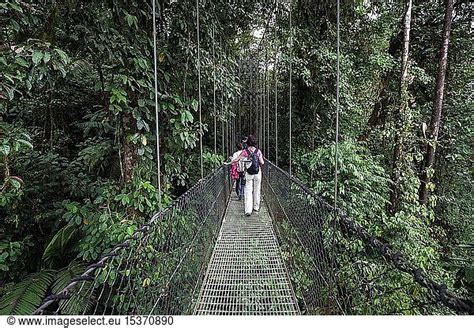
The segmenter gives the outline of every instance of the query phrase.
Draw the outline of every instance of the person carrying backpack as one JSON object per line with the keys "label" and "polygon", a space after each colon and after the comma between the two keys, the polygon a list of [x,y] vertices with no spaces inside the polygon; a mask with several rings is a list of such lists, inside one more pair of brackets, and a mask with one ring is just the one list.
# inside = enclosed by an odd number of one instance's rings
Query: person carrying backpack
{"label": "person carrying backpack", "polygon": [[250,217],[252,210],[258,212],[260,208],[261,194],[261,183],[262,177],[261,166],[264,165],[263,153],[257,148],[256,140],[255,136],[251,135],[247,138],[247,148],[242,152],[241,157],[247,160],[245,176],[246,183],[245,188],[245,215]]}
{"label": "person carrying backpack", "polygon": [[235,182],[236,189],[236,193],[240,200],[242,200],[244,194],[245,178],[244,172],[245,168],[243,164],[243,161],[239,160],[242,152],[243,147],[241,143],[236,143],[237,151],[233,155],[230,162],[223,164],[230,165],[231,163],[230,176]]}
{"label": "person carrying backpack", "polygon": [[233,160],[228,164],[232,164],[238,161],[243,161],[245,164],[245,189],[244,193],[245,197],[244,199],[245,215],[250,216],[253,211],[258,212],[260,208],[261,194],[261,183],[262,177],[261,166],[264,165],[263,153],[257,148],[255,136],[251,135],[247,139],[247,146],[241,153],[238,159]]}
{"label": "person carrying backpack", "polygon": [[262,183],[262,172],[261,167],[264,163],[262,152],[257,147],[255,136],[251,135],[247,139],[247,147],[243,150],[238,158],[233,158],[227,165],[236,163],[242,161],[245,165],[245,190],[244,194],[245,212],[245,216],[250,216],[253,211],[258,212],[260,209],[260,195]]}

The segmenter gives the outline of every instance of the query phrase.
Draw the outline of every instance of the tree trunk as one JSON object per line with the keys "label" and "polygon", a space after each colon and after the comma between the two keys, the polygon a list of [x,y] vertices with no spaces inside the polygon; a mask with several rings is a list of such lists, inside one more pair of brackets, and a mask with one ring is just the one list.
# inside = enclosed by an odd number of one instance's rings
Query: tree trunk
{"label": "tree trunk", "polygon": [[395,114],[395,142],[393,154],[392,181],[393,182],[390,197],[390,205],[389,210],[392,214],[397,212],[400,201],[400,181],[403,150],[405,123],[405,112],[408,100],[408,83],[407,78],[410,38],[411,18],[412,6],[412,0],[408,0],[406,4],[406,9],[404,17],[403,40],[403,44],[401,60],[400,89],[400,103],[398,109]]}
{"label": "tree trunk", "polygon": [[420,178],[421,180],[419,191],[419,199],[421,204],[426,204],[428,196],[428,187],[432,174],[428,173],[432,170],[435,160],[436,146],[438,138],[442,115],[442,111],[444,92],[444,87],[447,65],[447,59],[453,10],[453,0],[447,0],[446,5],[444,20],[443,32],[439,58],[436,82],[436,90],[431,117],[428,140],[426,144],[426,149]]}

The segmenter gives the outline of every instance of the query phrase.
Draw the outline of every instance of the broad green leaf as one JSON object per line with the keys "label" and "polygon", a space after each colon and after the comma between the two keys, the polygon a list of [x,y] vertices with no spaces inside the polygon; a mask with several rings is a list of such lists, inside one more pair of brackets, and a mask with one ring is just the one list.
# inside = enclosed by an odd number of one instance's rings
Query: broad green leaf
{"label": "broad green leaf", "polygon": [[23,67],[27,67],[29,66],[27,62],[24,58],[20,57],[16,58],[15,62],[19,65]]}
{"label": "broad green leaf", "polygon": [[58,55],[59,55],[62,62],[66,64],[67,63],[69,62],[69,59],[66,53],[60,49],[58,49],[56,48],[55,50]]}
{"label": "broad green leaf", "polygon": [[11,149],[9,145],[8,145],[5,144],[0,146],[0,153],[4,155],[8,156],[10,152],[10,148]]}
{"label": "broad green leaf", "polygon": [[43,56],[43,52],[36,50],[33,51],[32,60],[35,65],[36,65],[42,60]]}
{"label": "broad green leaf", "polygon": [[43,59],[44,63],[48,63],[49,62],[51,58],[51,54],[49,52],[45,52],[44,55]]}
{"label": "broad green leaf", "polygon": [[32,149],[33,147],[32,143],[26,140],[20,139],[16,140],[18,141],[18,143],[22,144],[28,148]]}
{"label": "broad green leaf", "polygon": [[16,3],[14,2],[10,2],[9,4],[11,8],[21,13],[23,13],[23,11],[21,7]]}
{"label": "broad green leaf", "polygon": [[9,179],[9,181],[12,185],[14,189],[20,189],[21,187],[21,186],[20,182],[14,179]]}

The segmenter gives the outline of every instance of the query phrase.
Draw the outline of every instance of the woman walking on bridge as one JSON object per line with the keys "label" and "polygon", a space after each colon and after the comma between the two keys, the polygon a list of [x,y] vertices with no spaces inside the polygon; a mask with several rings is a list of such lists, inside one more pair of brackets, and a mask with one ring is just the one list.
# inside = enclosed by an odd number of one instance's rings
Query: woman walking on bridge
{"label": "woman walking on bridge", "polygon": [[261,184],[262,174],[260,168],[264,164],[263,153],[257,148],[255,136],[251,135],[247,139],[247,145],[238,158],[233,158],[229,164],[233,164],[239,161],[243,161],[245,164],[245,184],[244,199],[245,215],[250,216],[253,211],[258,212],[260,208],[261,190]]}
{"label": "woman walking on bridge", "polygon": [[251,135],[247,139],[247,147],[243,150],[238,157],[234,156],[230,162],[225,164],[233,164],[242,161],[245,165],[245,190],[244,195],[245,211],[245,215],[249,217],[252,213],[252,210],[256,212],[260,211],[260,194],[262,183],[262,170],[259,168],[264,164],[262,152],[257,147],[255,136]]}
{"label": "woman walking on bridge", "polygon": [[257,148],[256,139],[254,135],[250,135],[247,140],[247,148],[242,152],[241,156],[247,164],[246,167],[245,178],[246,182],[245,187],[245,197],[244,201],[245,205],[245,215],[250,217],[252,210],[258,212],[260,208],[261,192],[261,183],[262,175],[260,167],[265,164],[264,163],[263,155],[260,149]]}

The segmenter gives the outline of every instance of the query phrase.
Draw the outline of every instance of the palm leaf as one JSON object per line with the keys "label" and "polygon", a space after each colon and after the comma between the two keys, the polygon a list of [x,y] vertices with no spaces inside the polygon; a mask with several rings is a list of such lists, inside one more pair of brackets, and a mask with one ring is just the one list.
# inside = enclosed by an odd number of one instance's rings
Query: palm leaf
{"label": "palm leaf", "polygon": [[[66,300],[61,300],[59,303],[60,313],[66,315],[78,315],[89,309],[93,305],[90,296],[93,285],[91,282],[83,282],[85,283],[80,283],[73,288],[70,292],[71,297]],[[72,278],[78,276],[84,272],[86,268],[86,264],[74,262],[67,267],[61,270],[57,273],[56,280],[52,288],[52,292],[56,294],[62,290],[67,285],[68,285]]]}
{"label": "palm leaf", "polygon": [[31,274],[24,280],[10,287],[0,301],[0,315],[31,315],[41,303],[54,279],[56,271],[54,270],[44,270],[39,272]]}
{"label": "palm leaf", "polygon": [[77,235],[78,235],[76,227],[72,225],[66,225],[59,230],[54,236],[46,247],[42,257],[45,262],[49,262],[56,258],[63,258],[67,252],[76,239]]}

